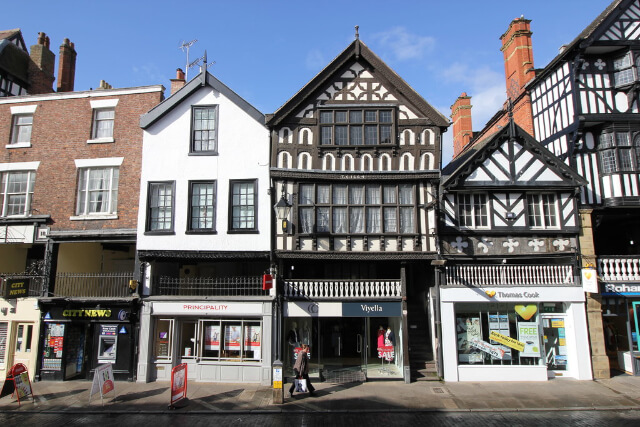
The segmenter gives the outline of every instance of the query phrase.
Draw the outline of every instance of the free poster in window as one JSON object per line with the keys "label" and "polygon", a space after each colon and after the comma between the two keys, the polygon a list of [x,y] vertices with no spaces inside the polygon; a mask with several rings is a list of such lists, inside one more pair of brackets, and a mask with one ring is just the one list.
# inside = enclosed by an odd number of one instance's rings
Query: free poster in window
{"label": "free poster in window", "polygon": [[538,323],[534,322],[518,322],[518,340],[525,344],[524,349],[520,352],[520,356],[529,357],[540,357],[540,345]]}
{"label": "free poster in window", "polygon": [[241,327],[238,323],[238,325],[225,325],[225,331],[224,350],[235,350],[239,351],[241,343]]}
{"label": "free poster in window", "polygon": [[220,325],[205,326],[205,350],[210,350],[219,351],[220,347]]}

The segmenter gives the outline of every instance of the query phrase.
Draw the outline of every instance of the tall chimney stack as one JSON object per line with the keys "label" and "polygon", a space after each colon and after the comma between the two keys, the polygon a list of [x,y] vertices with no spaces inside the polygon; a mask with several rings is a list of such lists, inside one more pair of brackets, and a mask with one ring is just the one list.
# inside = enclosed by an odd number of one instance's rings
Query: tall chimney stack
{"label": "tall chimney stack", "polygon": [[59,57],[58,77],[57,92],[70,92],[74,90],[76,60],[77,54],[74,47],[74,43],[70,42],[68,38],[65,38],[62,45],[60,46]]}
{"label": "tall chimney stack", "polygon": [[185,74],[182,69],[178,68],[176,71],[176,78],[174,79],[170,79],[171,85],[171,95],[172,95],[180,89],[185,86],[186,82],[185,78]]}
{"label": "tall chimney stack", "polygon": [[531,20],[527,20],[522,16],[512,21],[508,29],[500,38],[502,42],[501,50],[504,56],[506,85],[508,97],[514,99],[520,95],[525,85],[535,77],[533,58],[533,53],[530,26]]}
{"label": "tall chimney stack", "polygon": [[472,128],[471,101],[471,97],[465,92],[463,92],[451,107],[451,116],[453,123],[453,149],[454,147],[453,158],[457,157],[471,141],[473,134]]}
{"label": "tall chimney stack", "polygon": [[49,48],[50,44],[49,38],[44,32],[40,32],[38,36],[37,44],[30,46],[30,52],[29,77],[30,81],[29,94],[53,93],[53,89],[55,61],[55,56]]}

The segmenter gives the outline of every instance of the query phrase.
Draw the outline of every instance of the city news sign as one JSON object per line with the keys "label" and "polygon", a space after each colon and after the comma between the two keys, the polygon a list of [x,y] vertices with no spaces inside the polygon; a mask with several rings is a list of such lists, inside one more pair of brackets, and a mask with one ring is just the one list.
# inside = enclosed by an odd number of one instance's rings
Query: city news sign
{"label": "city news sign", "polygon": [[7,279],[5,283],[5,290],[4,299],[14,299],[28,297],[29,295],[29,289],[30,279]]}

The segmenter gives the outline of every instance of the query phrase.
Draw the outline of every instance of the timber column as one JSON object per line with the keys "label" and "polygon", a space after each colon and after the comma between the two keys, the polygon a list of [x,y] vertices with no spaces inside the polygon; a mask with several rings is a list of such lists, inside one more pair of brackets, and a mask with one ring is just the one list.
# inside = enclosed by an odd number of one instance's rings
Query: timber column
{"label": "timber column", "polygon": [[[591,349],[592,367],[594,379],[603,379],[610,378],[610,369],[608,356],[606,354],[602,316],[602,296],[598,293],[586,293],[586,300],[587,321],[588,325]],[[579,239],[581,256],[582,268],[590,264],[596,266],[596,257],[593,239],[593,235],[591,209],[580,209],[581,227]]]}

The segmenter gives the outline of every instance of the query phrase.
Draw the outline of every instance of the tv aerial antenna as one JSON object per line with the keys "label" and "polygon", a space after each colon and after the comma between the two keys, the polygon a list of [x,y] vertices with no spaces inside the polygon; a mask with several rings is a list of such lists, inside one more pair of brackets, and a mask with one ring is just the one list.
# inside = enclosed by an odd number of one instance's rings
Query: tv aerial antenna
{"label": "tv aerial antenna", "polygon": [[[216,62],[214,61],[210,63],[207,63],[207,53],[205,49],[205,52],[203,56],[198,58],[189,64],[188,63],[188,68],[191,68],[197,66],[203,67],[203,65],[207,69],[215,64]],[[201,63],[202,60],[202,65]]]}
{"label": "tv aerial antenna", "polygon": [[181,45],[178,48],[182,50],[184,53],[186,50],[186,58],[185,77],[185,81],[188,81],[188,70],[191,65],[189,62],[189,51],[190,47],[198,41],[197,39],[194,39],[188,42],[184,41],[183,41]]}

